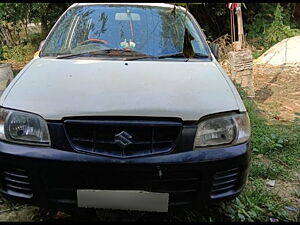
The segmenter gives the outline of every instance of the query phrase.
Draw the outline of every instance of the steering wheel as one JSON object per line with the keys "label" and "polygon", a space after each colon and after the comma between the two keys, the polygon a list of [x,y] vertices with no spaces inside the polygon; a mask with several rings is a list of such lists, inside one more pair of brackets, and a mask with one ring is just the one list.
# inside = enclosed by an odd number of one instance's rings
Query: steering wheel
{"label": "steering wheel", "polygon": [[81,45],[82,45],[86,44],[90,42],[99,43],[103,44],[108,45],[108,41],[107,40],[92,38],[90,38],[84,41],[79,43]]}

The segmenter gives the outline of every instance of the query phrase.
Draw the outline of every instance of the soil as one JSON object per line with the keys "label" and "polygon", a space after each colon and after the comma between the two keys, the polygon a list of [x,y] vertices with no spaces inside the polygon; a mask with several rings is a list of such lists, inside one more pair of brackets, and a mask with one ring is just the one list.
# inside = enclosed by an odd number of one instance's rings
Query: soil
{"label": "soil", "polygon": [[6,64],[6,63],[11,65],[12,69],[14,73],[15,74],[16,74],[28,63],[30,62],[28,61],[24,61],[8,60],[2,60],[4,61],[0,61],[0,63]]}
{"label": "soil", "polygon": [[255,96],[254,100],[258,105],[259,107],[270,120],[279,120],[283,122],[288,122],[293,121],[298,118],[297,113],[300,113],[300,67],[281,66],[254,65],[253,70],[254,82]]}
{"label": "soil", "polygon": [[276,180],[275,186],[274,187],[270,187],[268,188],[272,193],[276,194],[282,199],[289,202],[288,211],[290,215],[296,218],[298,214],[299,216],[300,214],[300,199],[298,195],[296,195],[297,191],[300,191],[300,181],[297,181],[297,180],[289,182],[280,180]]}

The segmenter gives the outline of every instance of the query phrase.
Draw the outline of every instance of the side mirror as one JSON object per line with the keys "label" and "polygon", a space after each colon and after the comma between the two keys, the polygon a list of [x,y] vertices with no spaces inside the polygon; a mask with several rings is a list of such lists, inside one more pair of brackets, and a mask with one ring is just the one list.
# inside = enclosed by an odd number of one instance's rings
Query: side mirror
{"label": "side mirror", "polygon": [[38,50],[39,52],[43,46],[45,42],[45,40],[42,40],[40,43]]}
{"label": "side mirror", "polygon": [[219,45],[214,43],[209,43],[209,46],[217,61],[219,58]]}

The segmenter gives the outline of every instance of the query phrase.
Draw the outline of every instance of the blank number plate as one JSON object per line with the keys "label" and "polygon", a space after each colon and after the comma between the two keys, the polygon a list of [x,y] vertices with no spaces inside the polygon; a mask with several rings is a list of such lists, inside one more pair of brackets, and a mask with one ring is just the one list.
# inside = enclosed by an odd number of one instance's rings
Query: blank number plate
{"label": "blank number plate", "polygon": [[168,212],[169,193],[160,193],[150,192],[135,190],[77,190],[77,201],[78,207],[91,208],[106,208],[113,209],[132,210],[145,211],[164,212]]}

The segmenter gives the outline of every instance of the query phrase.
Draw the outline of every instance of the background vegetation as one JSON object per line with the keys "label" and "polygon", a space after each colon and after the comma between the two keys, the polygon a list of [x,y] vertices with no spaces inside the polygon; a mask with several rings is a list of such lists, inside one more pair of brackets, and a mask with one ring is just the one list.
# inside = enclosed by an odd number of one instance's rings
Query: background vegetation
{"label": "background vegetation", "polygon": [[[23,60],[27,52],[31,53],[38,48],[40,41],[44,39],[58,18],[72,3],[0,3],[0,59],[10,59]],[[245,3],[243,6],[243,17],[247,42],[253,47],[255,57],[257,57],[274,44],[288,37],[300,34],[300,3]],[[227,3],[178,3],[181,5],[188,8],[197,20],[205,32],[208,40],[212,41],[223,35],[230,33],[230,12],[227,7]]]}
{"label": "background vegetation", "polygon": [[[181,221],[300,221],[299,210],[295,209],[295,199],[300,199],[300,187],[292,189],[294,199],[287,198],[281,195],[289,190],[282,184],[282,190],[276,192],[265,184],[269,180],[296,185],[295,177],[300,180],[300,168],[299,164],[300,152],[300,133],[299,120],[290,123],[270,124],[260,113],[253,100],[248,98],[240,88],[241,94],[248,111],[251,120],[252,132],[253,155],[248,182],[244,191],[239,197],[232,201],[223,203],[214,207],[210,207],[202,211],[190,211],[172,212],[167,216],[160,217],[160,215],[129,213],[124,217],[130,221],[134,220],[147,221],[156,220]],[[28,62],[38,48],[40,41],[44,39],[60,15],[69,7],[72,3],[0,3],[0,60],[11,60]],[[256,58],[274,44],[288,37],[300,34],[300,3],[244,3],[243,11],[244,28],[247,42],[252,49]],[[208,40],[213,41],[221,36],[230,33],[230,13],[226,3],[205,3],[191,4],[179,3],[183,6],[187,7],[204,30]],[[99,219],[107,217],[113,218],[112,214],[102,210],[99,215]],[[46,219],[48,213],[41,218]]]}

